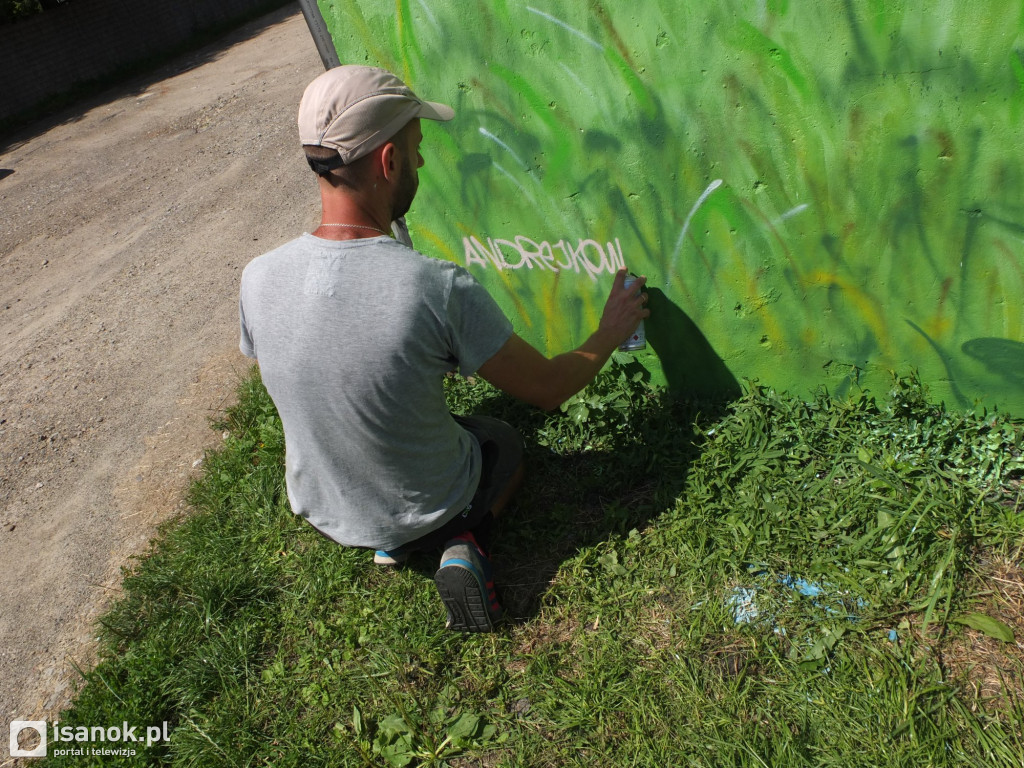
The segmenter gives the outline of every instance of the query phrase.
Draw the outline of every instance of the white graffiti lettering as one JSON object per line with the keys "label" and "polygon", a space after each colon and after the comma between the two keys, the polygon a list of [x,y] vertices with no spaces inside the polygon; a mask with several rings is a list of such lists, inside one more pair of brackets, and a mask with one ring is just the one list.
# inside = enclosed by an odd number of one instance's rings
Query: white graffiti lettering
{"label": "white graffiti lettering", "polygon": [[547,241],[539,242],[519,234],[514,240],[488,237],[485,244],[477,236],[463,237],[465,261],[466,266],[478,265],[483,268],[493,267],[499,270],[518,270],[523,268],[557,272],[568,271],[585,274],[594,282],[601,273],[613,274],[626,265],[618,238],[602,246],[598,241],[591,239],[579,239],[575,245],[563,239],[553,244]]}

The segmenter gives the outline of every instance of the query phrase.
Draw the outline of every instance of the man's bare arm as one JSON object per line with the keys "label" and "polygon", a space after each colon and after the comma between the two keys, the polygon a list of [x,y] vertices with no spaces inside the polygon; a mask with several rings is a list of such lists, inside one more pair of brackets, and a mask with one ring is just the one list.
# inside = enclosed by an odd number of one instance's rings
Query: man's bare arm
{"label": "man's bare arm", "polygon": [[641,320],[651,314],[644,306],[646,294],[636,294],[646,280],[641,277],[628,291],[623,285],[627,271],[623,269],[617,273],[598,328],[580,347],[549,359],[516,334],[512,335],[499,351],[480,367],[478,374],[504,392],[546,410],[552,410],[591,382],[614,351],[635,329]]}

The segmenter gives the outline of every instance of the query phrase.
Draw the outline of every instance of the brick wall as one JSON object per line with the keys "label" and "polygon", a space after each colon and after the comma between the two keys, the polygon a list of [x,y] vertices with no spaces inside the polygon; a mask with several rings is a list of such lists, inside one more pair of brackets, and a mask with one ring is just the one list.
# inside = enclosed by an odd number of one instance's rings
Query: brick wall
{"label": "brick wall", "polygon": [[221,28],[284,5],[288,0],[177,0],[170,2],[155,0],[71,0],[61,6],[17,23],[0,26],[0,122],[32,108],[50,97],[66,92],[75,85],[107,75],[141,60],[174,50],[205,30]]}

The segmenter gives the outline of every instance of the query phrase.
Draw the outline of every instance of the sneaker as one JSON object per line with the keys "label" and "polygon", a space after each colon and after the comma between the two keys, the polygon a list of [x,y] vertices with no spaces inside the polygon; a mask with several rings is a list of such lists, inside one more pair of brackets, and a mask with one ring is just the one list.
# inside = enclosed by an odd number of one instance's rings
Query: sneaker
{"label": "sneaker", "polygon": [[438,591],[448,613],[447,629],[466,632],[491,632],[503,614],[494,589],[490,562],[471,533],[466,533],[447,542],[441,560],[440,566],[434,577]]}
{"label": "sneaker", "polygon": [[378,565],[387,566],[397,566],[405,563],[410,557],[409,553],[398,551],[391,552],[382,550],[377,550],[374,555],[374,563]]}

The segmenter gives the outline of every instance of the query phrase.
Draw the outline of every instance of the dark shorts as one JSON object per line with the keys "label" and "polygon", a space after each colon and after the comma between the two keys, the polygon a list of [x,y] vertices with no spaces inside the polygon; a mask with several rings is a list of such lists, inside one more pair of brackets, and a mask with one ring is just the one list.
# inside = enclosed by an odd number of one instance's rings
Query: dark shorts
{"label": "dark shorts", "polygon": [[523,441],[518,432],[508,424],[492,417],[476,416],[454,416],[456,422],[472,435],[480,445],[482,460],[481,477],[476,491],[467,508],[439,528],[393,551],[406,552],[436,549],[456,535],[475,528],[491,510],[495,503],[508,486],[522,462],[523,452]]}

